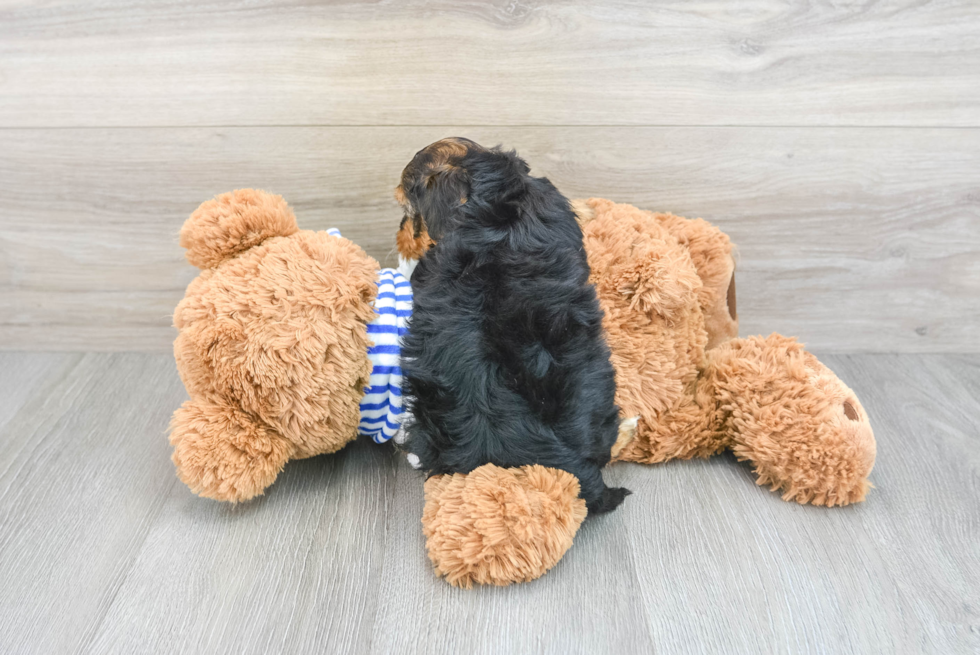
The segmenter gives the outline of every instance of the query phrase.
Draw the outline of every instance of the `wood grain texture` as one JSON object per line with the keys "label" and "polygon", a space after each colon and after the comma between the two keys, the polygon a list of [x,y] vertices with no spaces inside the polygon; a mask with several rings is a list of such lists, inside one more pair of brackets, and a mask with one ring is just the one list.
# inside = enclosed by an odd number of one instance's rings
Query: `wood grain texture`
{"label": "wood grain texture", "polygon": [[[52,353],[0,353],[0,387],[0,429],[33,397],[39,386],[52,376],[58,377],[63,374],[64,367],[69,366],[73,358],[68,355]],[[0,450],[4,445],[0,444]]]}
{"label": "wood grain texture", "polygon": [[724,3],[707,0],[644,1],[414,0],[407,2],[118,2],[78,3],[7,1],[0,10],[0,126],[374,125],[610,125],[901,125],[980,126],[980,4],[958,0],[823,3],[806,0]]}
{"label": "wood grain texture", "polygon": [[393,238],[401,214],[390,195],[402,168],[419,147],[452,133],[518,148],[537,172],[548,176],[571,197],[595,195],[712,221],[731,235],[739,247],[738,291],[743,334],[778,332],[800,336],[810,346],[827,351],[978,351],[980,322],[980,129],[782,128],[480,128],[449,126],[430,128],[263,128],[0,130],[0,340],[0,348],[72,350],[168,350],[174,335],[169,316],[196,271],[185,262],[176,238],[181,223],[199,203],[219,192],[253,185],[283,194],[296,210],[301,227],[320,230],[334,225],[384,264],[393,265]]}
{"label": "wood grain texture", "polygon": [[[58,367],[36,384],[31,398],[0,430],[0,579],[5,581],[0,592],[0,642],[6,652],[62,653],[79,651],[99,629],[171,488],[176,482],[164,432],[169,415],[185,395],[170,357],[162,355],[74,355],[63,355]],[[25,381],[17,368],[3,370],[4,383]]]}
{"label": "wood grain texture", "polygon": [[360,440],[337,455],[290,463],[270,491],[255,502],[233,507],[195,497],[175,479],[164,432],[168,416],[184,397],[169,357],[134,354],[62,355],[0,354],[0,387],[34,389],[0,431],[0,640],[6,653],[233,652],[431,653],[882,652],[966,653],[980,650],[980,357],[973,355],[859,355],[823,357],[859,395],[872,420],[880,448],[867,502],[841,510],[798,506],[754,485],[751,470],[728,457],[648,467],[619,463],[606,471],[607,480],[635,492],[615,514],[586,522],[565,558],[539,581],[508,588],[453,589],[435,577],[425,555],[421,529],[422,477],[390,449]]}
{"label": "wood grain texture", "polygon": [[307,652],[365,653],[375,637],[379,575],[386,559],[401,555],[388,547],[387,518],[394,509],[392,487],[396,461],[388,450],[365,441],[335,456],[290,463],[270,493],[257,501],[238,507],[197,498],[179,483],[160,499],[162,509],[91,646],[92,653],[119,653],[139,651],[144,644],[160,644],[168,652],[248,653]]}

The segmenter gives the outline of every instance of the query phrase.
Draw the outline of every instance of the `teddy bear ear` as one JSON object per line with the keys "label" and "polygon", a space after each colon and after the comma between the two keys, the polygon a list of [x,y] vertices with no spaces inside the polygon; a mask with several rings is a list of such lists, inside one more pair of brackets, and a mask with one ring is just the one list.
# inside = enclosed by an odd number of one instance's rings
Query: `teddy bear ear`
{"label": "teddy bear ear", "polygon": [[255,246],[272,237],[293,235],[298,229],[294,214],[282,197],[254,189],[241,189],[223,194],[201,204],[185,222],[180,231],[180,245],[186,249],[186,259],[193,265],[201,269],[214,267],[221,262]]}

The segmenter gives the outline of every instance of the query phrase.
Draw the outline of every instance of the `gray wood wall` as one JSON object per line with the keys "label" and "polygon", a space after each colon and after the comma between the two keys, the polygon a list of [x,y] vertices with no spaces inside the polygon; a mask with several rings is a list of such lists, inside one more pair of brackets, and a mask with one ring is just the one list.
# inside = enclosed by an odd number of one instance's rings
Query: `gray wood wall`
{"label": "gray wood wall", "polygon": [[980,80],[980,3],[971,1],[820,2],[784,1],[454,2],[77,2],[0,1],[0,349],[167,350],[173,337],[169,314],[196,272],[185,263],[175,235],[185,217],[203,200],[234,187],[257,186],[282,194],[294,205],[302,228],[338,227],[384,263],[392,263],[393,234],[401,216],[390,195],[400,170],[417,148],[452,134],[515,148],[570,196],[596,195],[710,220],[731,234],[740,248],[739,307],[744,333],[793,333],[820,351],[980,351]]}

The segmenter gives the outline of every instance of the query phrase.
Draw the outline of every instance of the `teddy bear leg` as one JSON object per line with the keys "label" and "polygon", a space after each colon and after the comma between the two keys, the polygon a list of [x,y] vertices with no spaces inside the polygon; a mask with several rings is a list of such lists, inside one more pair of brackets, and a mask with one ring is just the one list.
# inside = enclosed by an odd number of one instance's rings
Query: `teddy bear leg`
{"label": "teddy bear leg", "polygon": [[213,404],[202,401],[188,400],[174,413],[170,425],[170,442],[174,449],[172,457],[180,479],[196,494],[221,501],[239,502],[261,495],[268,486],[272,484],[292,454],[293,446],[270,428],[243,412],[230,406]]}
{"label": "teddy bear leg", "polygon": [[536,465],[505,469],[488,463],[467,474],[440,475],[429,478],[425,484],[425,504],[422,521],[428,553],[436,572],[454,586],[470,589],[474,583],[503,586],[536,579],[553,567],[570,547],[574,537],[587,512],[585,501],[579,497],[579,482],[573,475],[564,471]]}
{"label": "teddy bear leg", "polygon": [[727,414],[727,424],[731,432],[731,448],[739,459],[752,462],[760,484],[782,492],[783,499],[826,506],[845,505],[863,500],[869,487],[868,476],[874,464],[876,448],[873,432],[867,414],[854,393],[831,371],[793,339],[774,334],[729,341],[708,353],[709,365],[705,373],[715,386],[720,408]]}

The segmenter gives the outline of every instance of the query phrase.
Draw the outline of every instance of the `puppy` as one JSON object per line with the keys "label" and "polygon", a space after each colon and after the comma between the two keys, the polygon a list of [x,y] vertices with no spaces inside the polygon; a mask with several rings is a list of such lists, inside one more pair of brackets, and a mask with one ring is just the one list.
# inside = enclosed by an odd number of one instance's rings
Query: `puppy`
{"label": "puppy", "polygon": [[630,491],[606,486],[600,473],[617,438],[619,419],[614,399],[615,379],[601,325],[603,315],[591,284],[581,231],[567,199],[546,179],[529,176],[529,166],[513,152],[484,148],[466,138],[440,140],[419,152],[404,170],[396,195],[406,212],[399,238],[400,254],[421,257],[411,277],[415,303],[402,353],[408,405],[413,418],[408,421],[406,447],[429,474],[467,473],[488,462],[505,468],[534,464],[566,470],[577,477],[590,514],[613,511]]}

